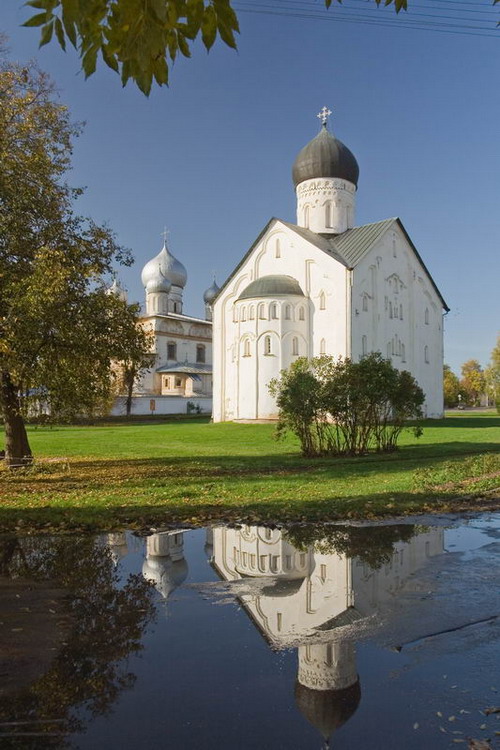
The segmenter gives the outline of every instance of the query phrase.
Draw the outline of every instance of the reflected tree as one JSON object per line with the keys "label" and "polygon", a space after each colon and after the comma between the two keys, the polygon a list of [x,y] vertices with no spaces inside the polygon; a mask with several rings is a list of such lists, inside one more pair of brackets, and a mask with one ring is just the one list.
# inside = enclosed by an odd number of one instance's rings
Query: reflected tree
{"label": "reflected tree", "polygon": [[[26,739],[14,735],[34,726],[40,735],[36,741],[44,741],[44,746],[67,747],[67,734],[85,731],[86,720],[109,714],[120,693],[134,684],[136,677],[128,668],[125,659],[142,649],[141,638],[146,627],[154,617],[154,587],[139,575],[130,575],[122,585],[108,549],[99,538],[26,538],[3,539],[0,545],[1,574],[11,579],[20,578],[35,581],[50,581],[67,591],[66,602],[70,625],[60,649],[46,672],[28,687],[4,697],[0,707],[0,738],[3,747],[30,747]],[[6,722],[30,722],[14,726]]]}
{"label": "reflected tree", "polygon": [[319,553],[345,555],[350,558],[355,557],[373,569],[377,569],[389,562],[393,554],[395,544],[399,542],[407,542],[414,536],[425,531],[424,527],[415,525],[355,526],[340,526],[325,524],[308,524],[306,525],[294,525],[284,532],[286,537],[297,549],[305,551],[310,548]]}

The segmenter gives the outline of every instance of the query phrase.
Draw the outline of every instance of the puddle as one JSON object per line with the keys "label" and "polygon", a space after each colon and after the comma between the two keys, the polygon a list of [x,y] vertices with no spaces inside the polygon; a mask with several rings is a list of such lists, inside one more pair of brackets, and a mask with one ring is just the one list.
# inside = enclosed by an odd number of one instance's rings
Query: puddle
{"label": "puddle", "polygon": [[375,526],[301,525],[288,530],[251,526],[166,531],[142,539],[128,532],[89,537],[5,537],[0,540],[0,747],[121,748],[287,749],[354,748],[468,748],[471,738],[500,749],[500,599],[498,591],[500,516],[487,514],[467,520],[420,518],[418,522]]}

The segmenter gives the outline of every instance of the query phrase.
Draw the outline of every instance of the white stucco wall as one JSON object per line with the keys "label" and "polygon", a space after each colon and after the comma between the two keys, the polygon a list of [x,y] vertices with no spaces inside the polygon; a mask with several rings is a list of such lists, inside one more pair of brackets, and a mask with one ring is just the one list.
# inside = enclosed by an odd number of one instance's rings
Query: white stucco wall
{"label": "white stucco wall", "polygon": [[[155,362],[149,371],[143,374],[136,384],[135,391],[137,395],[162,395],[162,374],[156,372],[157,368],[167,365],[172,366],[178,363],[184,363],[197,364],[197,346],[201,345],[205,347],[205,364],[212,365],[212,322],[187,317],[170,315],[166,316],[157,315],[142,319],[142,323],[147,330],[152,330],[154,334],[152,345],[152,350],[156,355]],[[206,378],[202,375],[203,391],[211,396],[211,378],[205,383]],[[176,358],[168,359],[168,344],[175,344]]]}
{"label": "white stucco wall", "polygon": [[[187,408],[188,402],[200,407],[202,414],[207,415],[211,414],[212,408],[212,398],[208,397],[204,398],[196,397],[166,396],[148,395],[135,395],[132,399],[132,415],[159,415],[182,414],[188,413]],[[124,416],[126,413],[126,397],[116,397],[111,414],[114,416]],[[154,402],[155,409],[151,411],[151,401]]]}
{"label": "white stucco wall", "polygon": [[354,226],[356,189],[355,185],[345,179],[331,178],[317,178],[302,181],[296,188],[297,202],[297,224],[318,233],[324,233],[339,234]]}
{"label": "white stucco wall", "polygon": [[365,353],[380,351],[384,357],[388,357],[396,368],[407,370],[414,376],[426,395],[425,410],[427,416],[437,418],[443,415],[442,369],[443,365],[443,327],[442,304],[427,274],[399,226],[394,222],[393,227],[385,233],[352,271],[352,356],[356,360]]}
{"label": "white stucco wall", "polygon": [[[346,267],[276,220],[261,238],[216,301],[214,308],[214,421],[275,418],[276,406],[267,389],[267,383],[298,356],[314,356],[323,352],[334,356],[345,355],[348,341],[346,319],[350,291]],[[238,297],[253,280],[268,275],[287,275],[298,281],[305,297],[268,297],[238,302]],[[264,336],[270,336],[277,355],[269,357],[264,354]],[[251,340],[251,356],[244,357],[244,338]],[[266,305],[266,319],[260,319],[257,310],[260,303]],[[272,304],[277,304],[278,317],[269,319],[269,309]],[[293,354],[293,338],[298,342],[298,355]],[[255,305],[255,318],[250,320],[250,305]],[[286,305],[292,307],[290,320],[286,319]],[[243,305],[246,310],[246,321],[241,321]],[[300,307],[304,309],[304,320],[300,319]]]}

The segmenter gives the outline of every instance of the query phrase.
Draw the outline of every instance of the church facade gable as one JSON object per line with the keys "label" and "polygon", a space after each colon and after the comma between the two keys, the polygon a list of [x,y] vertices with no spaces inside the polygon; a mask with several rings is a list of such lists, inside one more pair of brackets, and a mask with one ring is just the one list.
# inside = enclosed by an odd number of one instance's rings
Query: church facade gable
{"label": "church facade gable", "polygon": [[[347,272],[345,267],[284,223],[274,219],[218,295],[214,309],[214,421],[276,418],[276,407],[268,387],[270,381],[300,356],[312,357],[318,355],[322,345],[326,352],[338,356],[346,350],[346,314],[348,293]],[[264,285],[252,291],[259,279]],[[276,280],[266,288],[266,280]]]}

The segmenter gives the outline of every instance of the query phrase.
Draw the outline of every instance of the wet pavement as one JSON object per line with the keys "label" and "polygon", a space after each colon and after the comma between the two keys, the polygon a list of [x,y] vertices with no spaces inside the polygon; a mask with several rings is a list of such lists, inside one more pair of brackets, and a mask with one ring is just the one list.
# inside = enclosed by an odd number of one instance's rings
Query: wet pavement
{"label": "wet pavement", "polygon": [[0,747],[18,747],[219,749],[409,748],[500,748],[500,514],[485,514],[472,518],[428,517],[375,525],[300,525],[286,529],[242,525],[158,532],[142,538],[127,532],[90,537],[3,537],[0,546]]}

